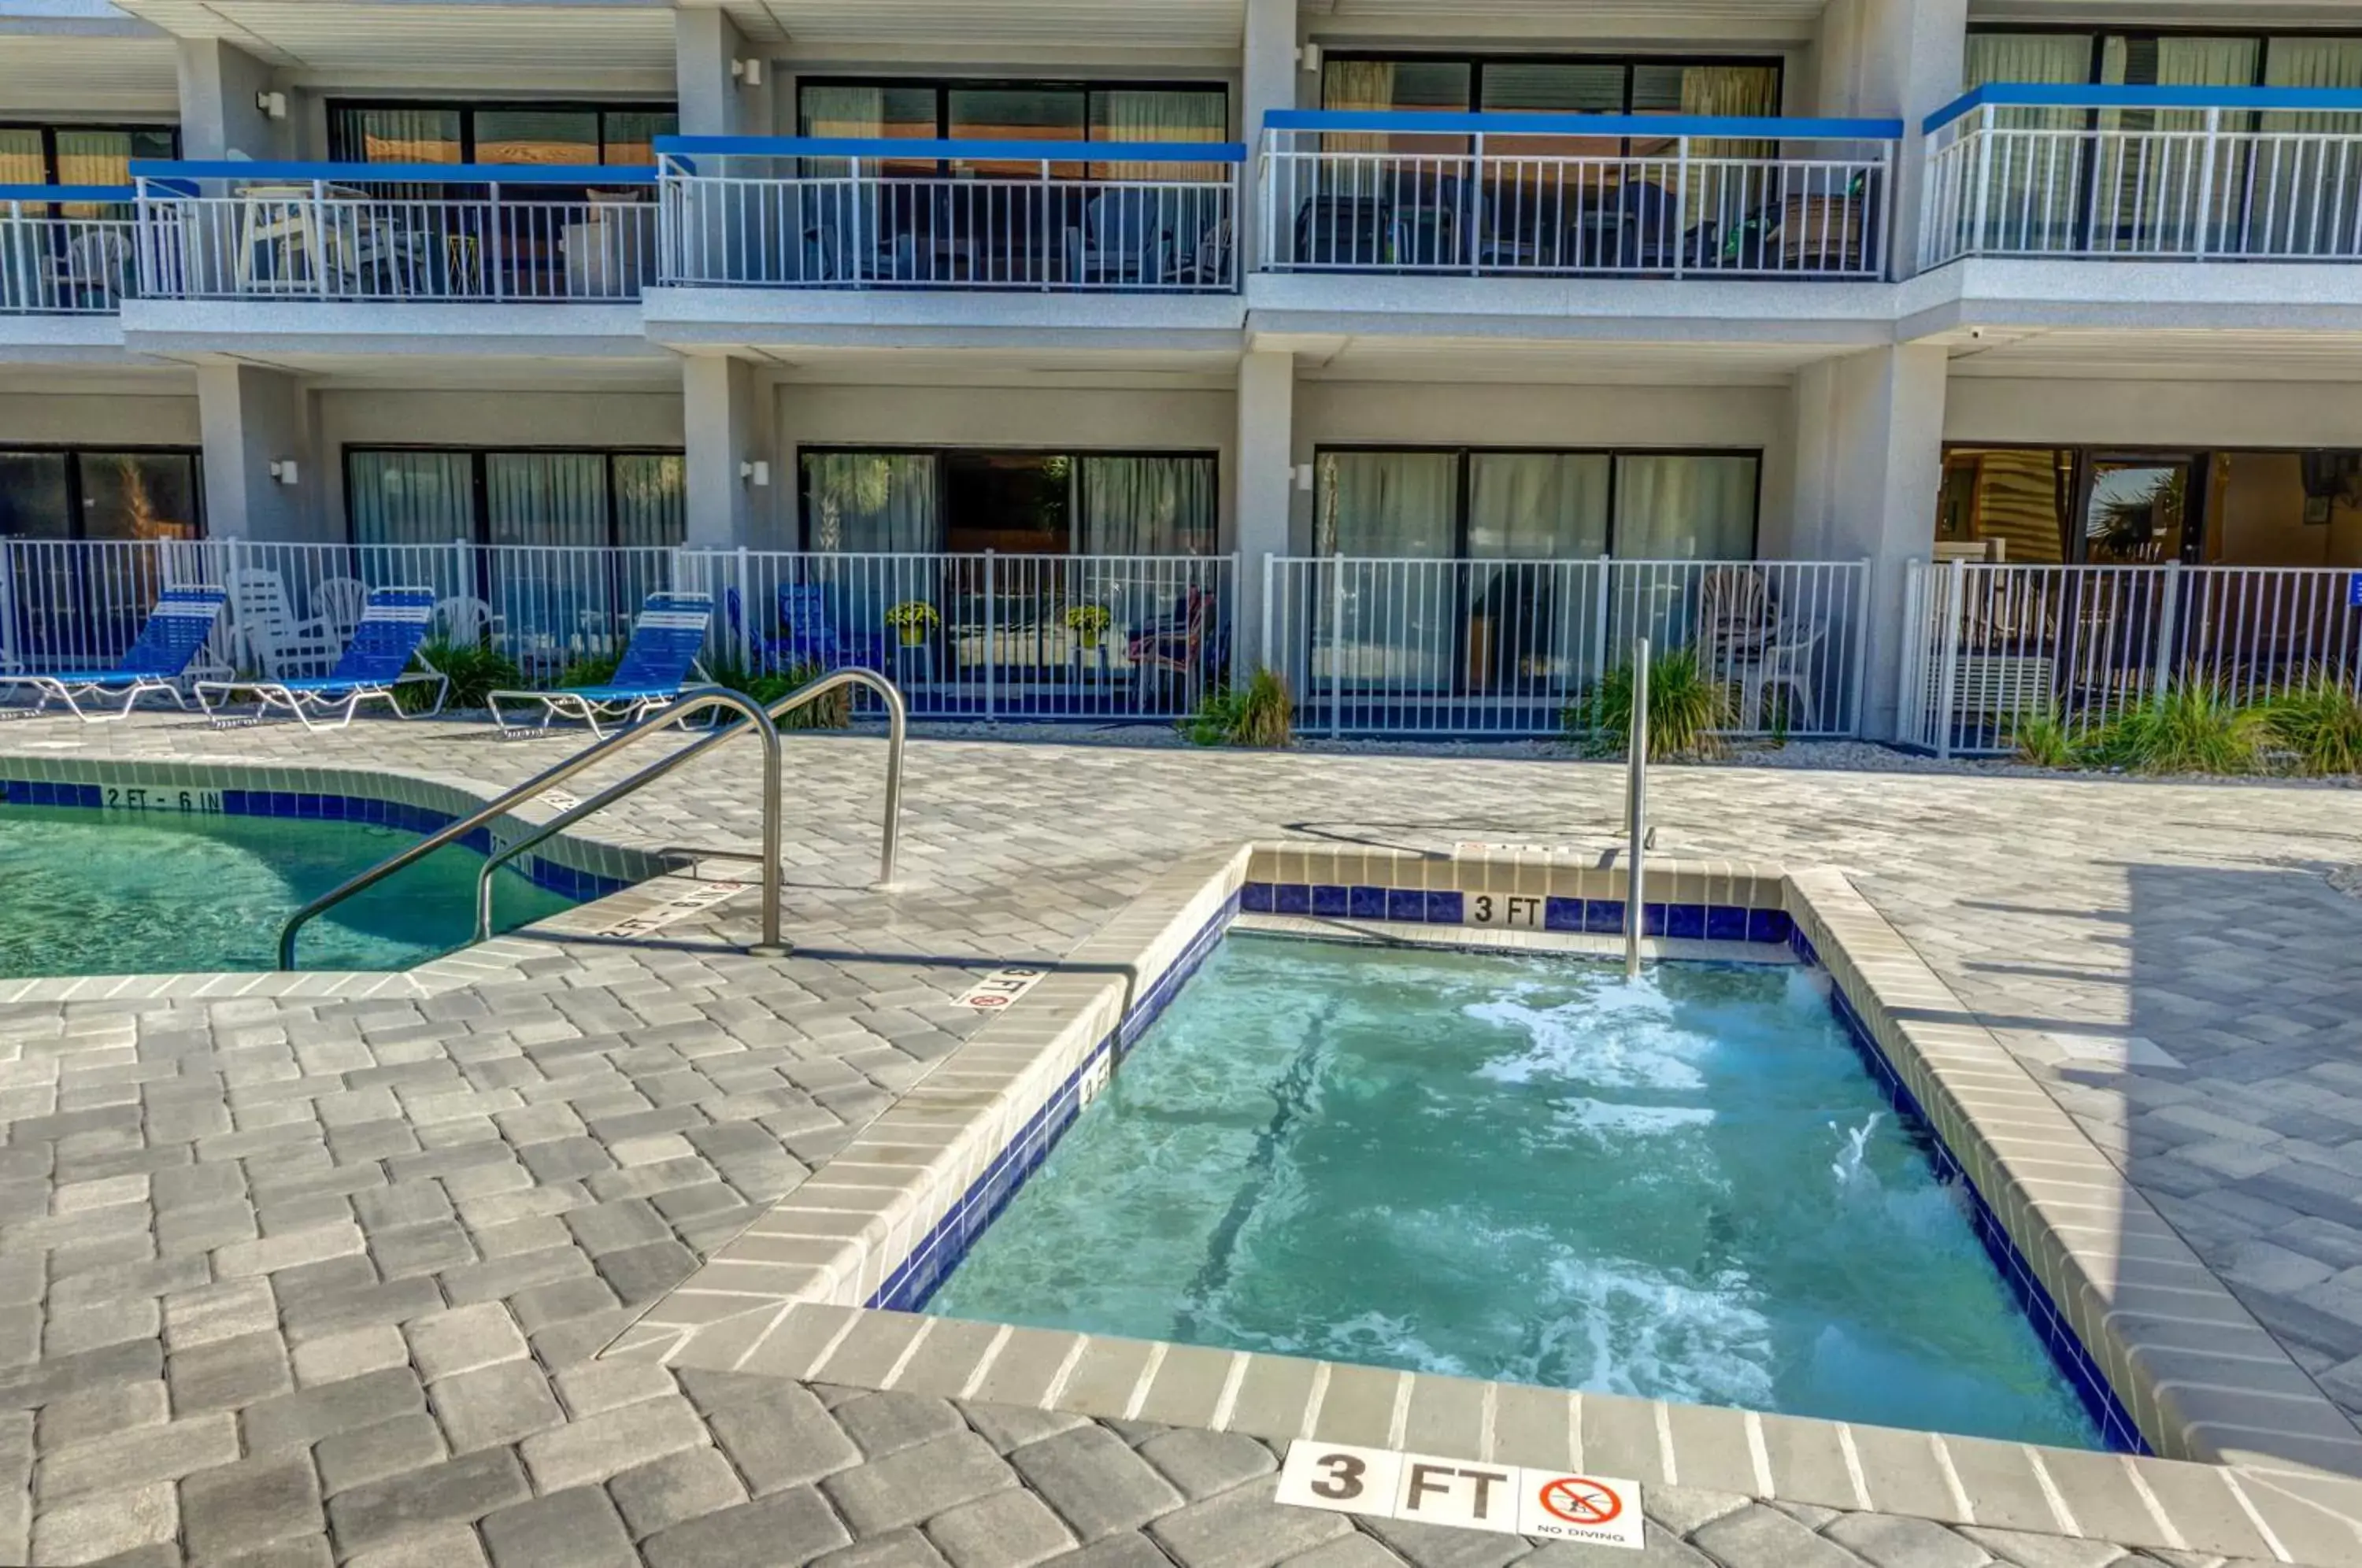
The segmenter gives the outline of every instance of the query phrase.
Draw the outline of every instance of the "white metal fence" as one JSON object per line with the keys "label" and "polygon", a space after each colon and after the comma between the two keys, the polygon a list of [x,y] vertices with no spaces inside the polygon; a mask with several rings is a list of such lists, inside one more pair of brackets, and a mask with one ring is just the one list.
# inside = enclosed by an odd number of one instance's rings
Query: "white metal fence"
{"label": "white metal fence", "polygon": [[198,299],[307,298],[344,301],[631,301],[655,278],[659,210],[654,201],[543,199],[531,185],[511,193],[493,186],[403,187],[365,193],[321,181],[247,184],[207,180],[220,193],[178,194],[179,181],[142,180],[139,204],[138,267],[141,292],[151,297]]}
{"label": "white metal fence", "polygon": [[2244,704],[2264,700],[2321,677],[2362,688],[2362,574],[2334,569],[2035,566],[1955,562],[1938,566],[1914,563],[1907,579],[1901,734],[1904,741],[1941,754],[2012,751],[2020,728],[2036,720],[2057,722],[2069,734],[2083,734],[2164,695],[2178,683],[2204,684]]}
{"label": "white metal fence", "polygon": [[716,655],[752,671],[858,664],[880,669],[898,681],[915,713],[938,717],[1175,718],[1189,712],[1229,668],[1237,567],[1232,557],[786,553],[746,550],[698,555],[701,580],[719,602]]}
{"label": "white metal fence", "polygon": [[[1682,276],[1882,278],[1885,271],[1893,143],[1868,140],[1814,153],[1783,153],[1779,121],[1756,122],[1760,139],[1648,136],[1663,151],[1583,154],[1518,150],[1548,137],[1478,131],[1460,139],[1430,133],[1419,116],[1320,115],[1306,111],[1288,117],[1307,121],[1401,120],[1396,133],[1284,127],[1266,130],[1259,178],[1261,267],[1275,271],[1372,271],[1535,276],[1632,273]],[[1464,139],[1464,150],[1406,151],[1384,146],[1398,139],[1421,144]],[[1496,116],[1461,117],[1515,126],[1518,116]]]}
{"label": "white metal fence", "polygon": [[123,296],[135,291],[136,274],[131,225],[127,219],[56,216],[48,202],[0,200],[0,315],[43,314],[100,314],[116,312]]}
{"label": "white metal fence", "polygon": [[1985,104],[1938,127],[1929,138],[1921,248],[1923,267],[1970,256],[2172,259],[2350,260],[2362,256],[2362,110],[2296,113],[2224,109],[2091,109]]}
{"label": "white metal fence", "polygon": [[215,674],[316,676],[334,664],[361,615],[369,589],[385,586],[431,586],[438,597],[433,636],[466,646],[487,645],[514,660],[528,681],[553,685],[572,667],[619,652],[646,595],[671,585],[696,586],[674,550],[433,544],[374,546],[253,543],[237,540],[75,542],[0,539],[0,671],[110,668],[137,637],[162,587],[211,583],[229,595],[223,620],[199,664]]}
{"label": "white metal fence", "polygon": [[1555,734],[1642,635],[1660,652],[1694,647],[1705,677],[1728,690],[1735,732],[1847,735],[1859,731],[1869,570],[1865,562],[1560,560],[1536,561],[1273,557],[1265,559],[1263,646],[1296,697],[1301,728],[1325,733]]}

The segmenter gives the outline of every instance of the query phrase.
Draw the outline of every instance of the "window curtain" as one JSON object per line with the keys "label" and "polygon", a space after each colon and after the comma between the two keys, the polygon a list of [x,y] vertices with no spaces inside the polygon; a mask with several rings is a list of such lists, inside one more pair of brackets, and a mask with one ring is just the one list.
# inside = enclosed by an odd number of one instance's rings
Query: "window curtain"
{"label": "window curtain", "polygon": [[1628,456],[1617,458],[1614,551],[1619,558],[1639,560],[1748,560],[1753,554],[1758,459],[1751,456]]}
{"label": "window curtain", "polygon": [[465,452],[352,451],[348,456],[348,503],[350,537],[359,545],[441,544],[475,536],[471,458]]}
{"label": "window curtain", "polygon": [[[1093,141],[1186,143],[1220,142],[1227,130],[1227,99],[1219,92],[1109,89],[1092,93],[1090,137]],[[1221,179],[1223,164],[1145,163],[1115,161],[1097,164],[1094,171],[1102,178],[1157,182],[1209,182]]]}
{"label": "window curtain", "polygon": [[198,537],[195,459],[187,454],[85,452],[79,455],[81,487],[83,502],[83,537],[132,540],[187,540]]}
{"label": "window curtain", "polygon": [[[1760,66],[1685,65],[1680,68],[1680,114],[1699,116],[1776,117],[1780,115],[1780,73],[1774,69]],[[1762,201],[1761,171],[1710,164],[1689,170],[1686,189],[1680,193],[1682,233],[1710,218],[1725,230],[1744,222],[1747,214]],[[1765,159],[1776,155],[1778,143],[1760,138],[1701,138],[1691,142],[1692,158],[1706,160]],[[1635,142],[1633,151],[1640,153],[1645,144]]]}
{"label": "window curtain", "polygon": [[929,454],[855,453],[809,453],[803,457],[809,549],[824,552],[886,553],[930,552],[938,548],[935,459]]}
{"label": "window curtain", "polygon": [[[2098,119],[2103,131],[2128,133],[2121,138],[2102,139],[2092,243],[2094,249],[2191,250],[2202,243],[2215,252],[2237,242],[2226,219],[2240,209],[2251,151],[2243,138],[2222,143],[2212,175],[2210,209],[2197,211],[2198,192],[2208,181],[2198,166],[2207,151],[2202,142],[2170,135],[2200,131],[2207,120],[2203,110],[2103,110]],[[2259,38],[2109,37],[2104,40],[2102,80],[2108,83],[2169,86],[2246,86],[2253,83],[2262,46]],[[2253,126],[2252,115],[2224,115],[2226,130],[2246,131]]]}
{"label": "window curtain", "polygon": [[608,544],[607,461],[603,455],[590,453],[523,452],[487,454],[484,461],[488,541],[496,546],[546,546],[602,547]]}
{"label": "window curtain", "polygon": [[685,458],[679,454],[618,454],[613,459],[616,545],[623,547],[673,547],[685,540]]}
{"label": "window curtain", "polygon": [[[2061,136],[1999,137],[1991,149],[1986,235],[1965,237],[1990,248],[2047,252],[2078,249],[2078,222],[2091,148],[2086,138]],[[2090,34],[1972,33],[1965,39],[1965,87],[1992,84],[2081,86],[2090,83],[2093,39]],[[2087,124],[2087,110],[2070,107],[2007,106],[1995,111],[1993,124],[2003,131],[2081,132]],[[1964,227],[1973,223],[1974,204],[1964,203],[1959,221]]]}
{"label": "window curtain", "polygon": [[1212,553],[1216,538],[1218,512],[1216,461],[1203,457],[1083,457],[1078,463],[1081,549],[1087,555],[1142,556],[1201,556]]}
{"label": "window curtain", "polygon": [[610,167],[647,167],[657,162],[653,142],[658,137],[678,134],[679,114],[667,111],[608,111],[601,114],[601,161]]}
{"label": "window curtain", "polygon": [[433,107],[339,107],[332,131],[332,155],[342,161],[455,164],[462,160],[460,116],[457,110]]}
{"label": "window curtain", "polygon": [[50,183],[44,158],[42,134],[37,127],[0,128],[0,183],[35,185]]}
{"label": "window curtain", "polygon": [[[1420,564],[1456,558],[1460,458],[1454,453],[1364,452],[1323,454],[1316,548],[1319,555],[1341,558],[1327,569],[1337,574],[1333,591],[1323,591],[1316,607],[1314,679],[1336,679],[1362,690],[1439,690],[1448,683],[1459,638],[1460,598],[1449,569]],[[1362,558],[1416,558],[1409,562]]]}
{"label": "window curtain", "polygon": [[[2351,230],[2355,213],[2362,210],[2362,172],[2331,138],[2354,134],[2362,117],[2351,113],[2265,113],[2255,117],[2264,134],[2323,139],[2268,142],[2258,149],[2254,190],[2247,202],[2246,237],[2251,253],[2285,256],[2354,256],[2356,248]],[[2276,87],[2336,89],[2362,88],[2362,39],[2292,38],[2271,39],[2266,62],[2266,84]]]}
{"label": "window curtain", "polygon": [[[1323,107],[1342,112],[1384,112],[1395,108],[1396,61],[1375,60],[1330,60],[1323,65]],[[1386,151],[1390,144],[1387,133],[1323,133],[1322,150],[1332,153],[1371,153]]]}
{"label": "window curtain", "polygon": [[[885,136],[885,88],[860,84],[814,84],[800,88],[799,100],[802,136],[819,138],[877,139]],[[840,159],[808,159],[801,160],[804,176],[818,179],[843,179],[850,173],[850,161]]]}
{"label": "window curtain", "polygon": [[1606,550],[1613,459],[1606,454],[1476,453],[1469,458],[1468,555],[1477,562],[1467,569],[1466,592],[1473,670],[1522,683],[1563,677],[1579,667],[1592,602],[1589,589],[1596,558]]}
{"label": "window curtain", "polygon": [[1317,554],[1350,557],[1451,558],[1458,554],[1456,520],[1459,458],[1455,453],[1397,452],[1324,453],[1321,461],[1322,505],[1318,522]]}

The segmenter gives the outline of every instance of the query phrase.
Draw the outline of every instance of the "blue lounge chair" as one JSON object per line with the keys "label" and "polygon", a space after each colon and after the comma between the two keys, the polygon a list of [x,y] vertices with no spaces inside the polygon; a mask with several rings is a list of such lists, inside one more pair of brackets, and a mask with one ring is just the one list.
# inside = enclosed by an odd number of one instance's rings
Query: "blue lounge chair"
{"label": "blue lounge chair", "polygon": [[[257,722],[281,709],[314,730],[346,727],[365,702],[382,701],[397,717],[407,717],[394,697],[399,686],[432,681],[437,692],[429,712],[440,712],[448,690],[448,679],[430,667],[406,673],[425,639],[437,602],[434,588],[392,587],[370,590],[363,613],[337,663],[326,676],[298,679],[207,680],[195,683],[197,701],[217,726]],[[253,693],[259,704],[250,714],[232,715],[215,712],[215,701],[227,702],[239,691]]]}
{"label": "blue lounge chair", "polygon": [[[56,700],[87,723],[127,718],[141,697],[157,691],[170,697],[180,709],[188,707],[180,685],[192,661],[212,635],[226,602],[225,590],[211,585],[164,589],[140,634],[112,671],[73,670],[0,676],[0,684],[28,686],[39,696],[31,712],[38,714]],[[99,711],[85,711],[85,701]],[[105,699],[105,708],[93,699]],[[111,706],[119,696],[120,708]]]}
{"label": "blue lounge chair", "polygon": [[628,645],[612,679],[607,684],[547,690],[502,690],[488,694],[494,721],[503,731],[519,728],[501,712],[501,700],[538,701],[543,707],[540,729],[560,717],[582,719],[595,736],[602,736],[602,718],[628,723],[676,701],[704,645],[713,607],[711,594],[690,592],[659,592],[649,595],[634,626]]}
{"label": "blue lounge chair", "polygon": [[767,652],[773,663],[789,667],[812,663],[826,672],[847,667],[885,668],[885,634],[848,633],[838,627],[825,586],[815,583],[781,585],[777,595],[782,635],[767,643]]}

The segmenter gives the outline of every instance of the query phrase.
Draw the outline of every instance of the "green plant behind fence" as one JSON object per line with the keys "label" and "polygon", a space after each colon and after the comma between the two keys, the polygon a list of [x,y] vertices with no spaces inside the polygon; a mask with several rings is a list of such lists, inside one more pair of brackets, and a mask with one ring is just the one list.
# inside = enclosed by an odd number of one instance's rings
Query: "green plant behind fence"
{"label": "green plant behind fence", "polygon": [[[1707,675],[1694,648],[1677,648],[1652,656],[1650,667],[1648,735],[1650,758],[1671,760],[1711,758],[1724,754],[1719,733],[1733,723],[1733,706],[1728,687]],[[1634,666],[1629,659],[1604,675],[1585,701],[1570,706],[1563,718],[1568,735],[1599,756],[1622,756],[1631,725]]]}
{"label": "green plant behind fence", "polygon": [[[449,711],[480,710],[485,707],[490,691],[524,688],[527,683],[523,672],[512,657],[487,646],[457,644],[439,639],[422,646],[418,657],[448,679],[449,686],[445,706]],[[433,702],[433,688],[426,682],[412,682],[397,688],[396,697],[405,712],[425,710]]]}
{"label": "green plant behind fence", "polygon": [[2274,745],[2292,755],[2298,772],[2317,777],[2362,774],[2362,700],[2342,677],[2329,671],[2316,672],[2301,685],[2263,704],[2263,713]]}
{"label": "green plant behind fence", "polygon": [[2149,774],[2193,773],[2241,775],[2260,771],[2272,733],[2262,709],[2240,704],[2220,684],[2187,676],[2171,683],[2158,701],[2125,711],[2095,730],[2077,751],[2081,761]]}
{"label": "green plant behind fence", "polygon": [[1222,687],[1207,692],[1193,713],[1179,723],[1183,735],[1198,745],[1231,745],[1272,749],[1284,748],[1292,744],[1293,700],[1282,677],[1268,668],[1257,668],[1244,687]]}

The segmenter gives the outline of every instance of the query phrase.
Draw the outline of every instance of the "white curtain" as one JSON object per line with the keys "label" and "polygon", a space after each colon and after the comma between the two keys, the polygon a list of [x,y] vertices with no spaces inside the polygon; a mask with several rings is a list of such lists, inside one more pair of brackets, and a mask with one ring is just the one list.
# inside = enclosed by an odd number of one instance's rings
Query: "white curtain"
{"label": "white curtain", "polygon": [[803,458],[809,527],[808,549],[828,552],[932,552],[938,548],[935,461],[931,455],[875,452],[809,453]]}
{"label": "white curtain", "polygon": [[[2352,113],[2265,113],[2255,117],[2267,138],[2258,149],[2254,192],[2248,198],[2246,232],[2250,250],[2268,255],[2351,256],[2356,252],[2353,224],[2362,200],[2362,167],[2351,154],[2349,138],[2362,127],[2362,116]],[[2288,37],[2270,39],[2266,65],[2266,84],[2277,87],[2332,89],[2362,88],[2362,39]]]}
{"label": "white curtain", "polygon": [[1078,493],[1082,553],[1088,555],[1139,556],[1201,556],[1212,553],[1217,533],[1216,461],[1205,457],[1123,457],[1085,456],[1079,459]]}
{"label": "white curtain", "polygon": [[1321,461],[1321,502],[1316,547],[1319,554],[1355,557],[1450,558],[1459,554],[1456,525],[1458,472],[1457,454],[1395,451],[1324,453]]}
{"label": "white curtain", "polygon": [[1617,458],[1614,551],[1620,558],[1650,560],[1746,560],[1753,555],[1758,459],[1750,456],[1627,456]]}
{"label": "white curtain", "polygon": [[348,456],[350,536],[356,545],[442,544],[474,536],[471,455],[462,451],[353,451]]}
{"label": "white curtain", "polygon": [[678,454],[620,454],[614,457],[616,542],[620,547],[677,547],[685,539],[685,458]]}
{"label": "white curtain", "polygon": [[[2077,135],[2007,135],[1997,138],[1988,156],[1987,234],[1975,237],[1987,248],[2014,250],[2057,251],[2075,248],[2077,217],[2087,171],[2088,139]],[[1990,84],[2081,86],[2090,82],[2093,39],[2087,34],[1980,33],[1966,38],[1966,85],[1971,88]],[[2081,132],[2088,121],[2082,108],[2012,106],[1996,110],[1993,124],[2003,132]]]}
{"label": "white curtain", "polygon": [[1590,618],[1595,558],[1606,549],[1613,459],[1606,454],[1475,453],[1470,457],[1468,553],[1472,559],[1466,582],[1473,670],[1529,690],[1533,682],[1564,679],[1579,668]]}
{"label": "white curtain", "polygon": [[[1222,141],[1226,131],[1227,100],[1222,92],[1133,89],[1109,89],[1092,93],[1090,139],[1109,142],[1210,143]],[[1208,182],[1221,178],[1221,164],[1117,162],[1097,163],[1096,171],[1101,178],[1156,182]]]}

